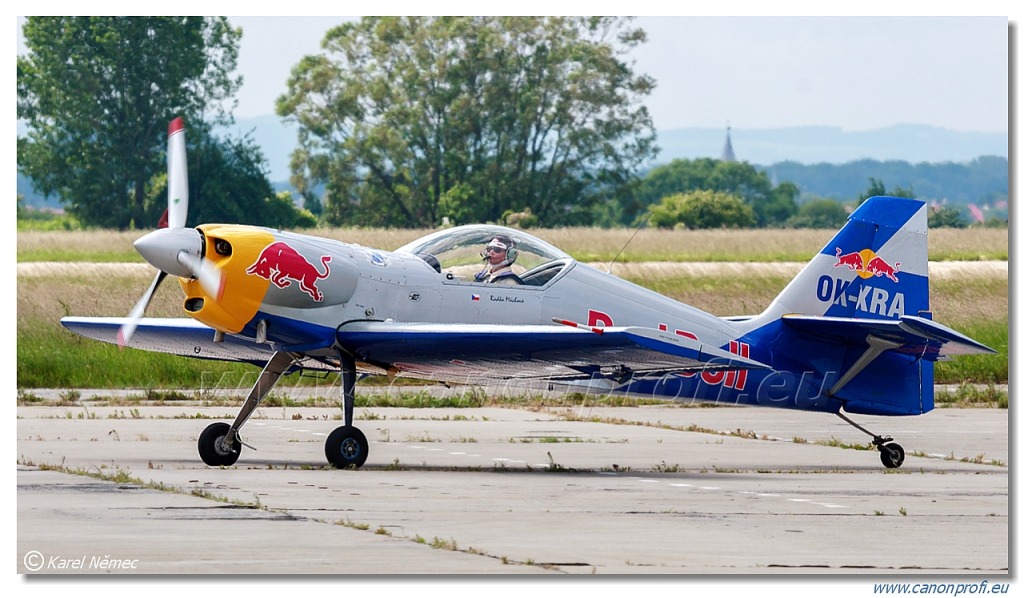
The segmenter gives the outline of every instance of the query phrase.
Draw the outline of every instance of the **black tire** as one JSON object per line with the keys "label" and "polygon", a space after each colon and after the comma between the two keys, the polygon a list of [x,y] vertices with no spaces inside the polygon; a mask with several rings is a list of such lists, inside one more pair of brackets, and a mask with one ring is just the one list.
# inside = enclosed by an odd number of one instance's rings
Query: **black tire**
{"label": "black tire", "polygon": [[881,459],[884,467],[893,469],[898,468],[903,464],[905,457],[905,451],[899,444],[892,442],[879,447]]}
{"label": "black tire", "polygon": [[358,428],[351,426],[342,426],[335,429],[328,437],[325,444],[325,454],[330,464],[339,469],[356,469],[361,467],[367,459],[369,450],[368,443],[364,435]]}
{"label": "black tire", "polygon": [[209,425],[200,435],[198,441],[198,451],[201,458],[208,466],[229,466],[234,464],[240,456],[241,444],[235,441],[232,451],[225,450],[222,444],[230,429],[230,424],[219,422]]}

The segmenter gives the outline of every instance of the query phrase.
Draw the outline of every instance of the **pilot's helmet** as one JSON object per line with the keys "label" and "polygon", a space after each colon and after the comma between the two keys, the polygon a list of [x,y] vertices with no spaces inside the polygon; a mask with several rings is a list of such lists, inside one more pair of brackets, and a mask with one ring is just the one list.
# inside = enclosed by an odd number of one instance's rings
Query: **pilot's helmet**
{"label": "pilot's helmet", "polygon": [[484,252],[485,256],[488,250],[494,248],[503,250],[506,254],[505,262],[508,264],[512,264],[518,256],[518,250],[516,249],[514,240],[507,236],[501,235],[497,235],[490,240],[487,245]]}

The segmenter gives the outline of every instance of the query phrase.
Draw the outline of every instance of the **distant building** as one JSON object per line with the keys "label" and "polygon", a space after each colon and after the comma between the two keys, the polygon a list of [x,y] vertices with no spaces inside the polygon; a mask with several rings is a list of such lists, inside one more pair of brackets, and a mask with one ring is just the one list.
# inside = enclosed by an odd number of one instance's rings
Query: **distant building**
{"label": "distant building", "polygon": [[726,162],[735,162],[736,160],[735,154],[731,142],[731,126],[727,126],[725,145],[720,160]]}

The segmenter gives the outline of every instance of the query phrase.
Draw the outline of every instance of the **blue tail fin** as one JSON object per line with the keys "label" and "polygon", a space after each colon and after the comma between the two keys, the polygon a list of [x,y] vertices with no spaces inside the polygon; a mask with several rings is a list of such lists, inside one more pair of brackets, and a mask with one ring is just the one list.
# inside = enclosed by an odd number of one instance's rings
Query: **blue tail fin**
{"label": "blue tail fin", "polygon": [[873,196],[852,213],[845,225],[760,315],[741,323],[759,346],[770,351],[773,368],[794,372],[808,372],[821,382],[824,391],[850,413],[906,415],[924,413],[933,407],[933,362],[941,351],[944,340],[929,341],[927,334],[903,330],[905,319],[929,319],[929,296],[926,203],[912,199]]}
{"label": "blue tail fin", "polygon": [[924,202],[912,199],[889,197],[872,197],[851,214],[846,225],[822,249],[760,316],[751,322],[755,327],[789,314],[882,319],[898,319],[904,315],[921,316],[929,310],[927,228],[927,208]]}

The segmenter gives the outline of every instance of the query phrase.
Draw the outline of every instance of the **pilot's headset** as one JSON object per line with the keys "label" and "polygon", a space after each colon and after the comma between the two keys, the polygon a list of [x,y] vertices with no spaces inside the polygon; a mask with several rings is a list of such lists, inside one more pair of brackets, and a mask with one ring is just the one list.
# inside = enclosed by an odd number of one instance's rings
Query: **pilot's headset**
{"label": "pilot's headset", "polygon": [[[506,250],[506,258],[502,264],[505,265],[510,265],[515,262],[518,256],[518,251],[513,240],[506,236],[500,235],[492,238],[486,247],[500,247]],[[480,254],[484,261],[488,260],[486,249]]]}

